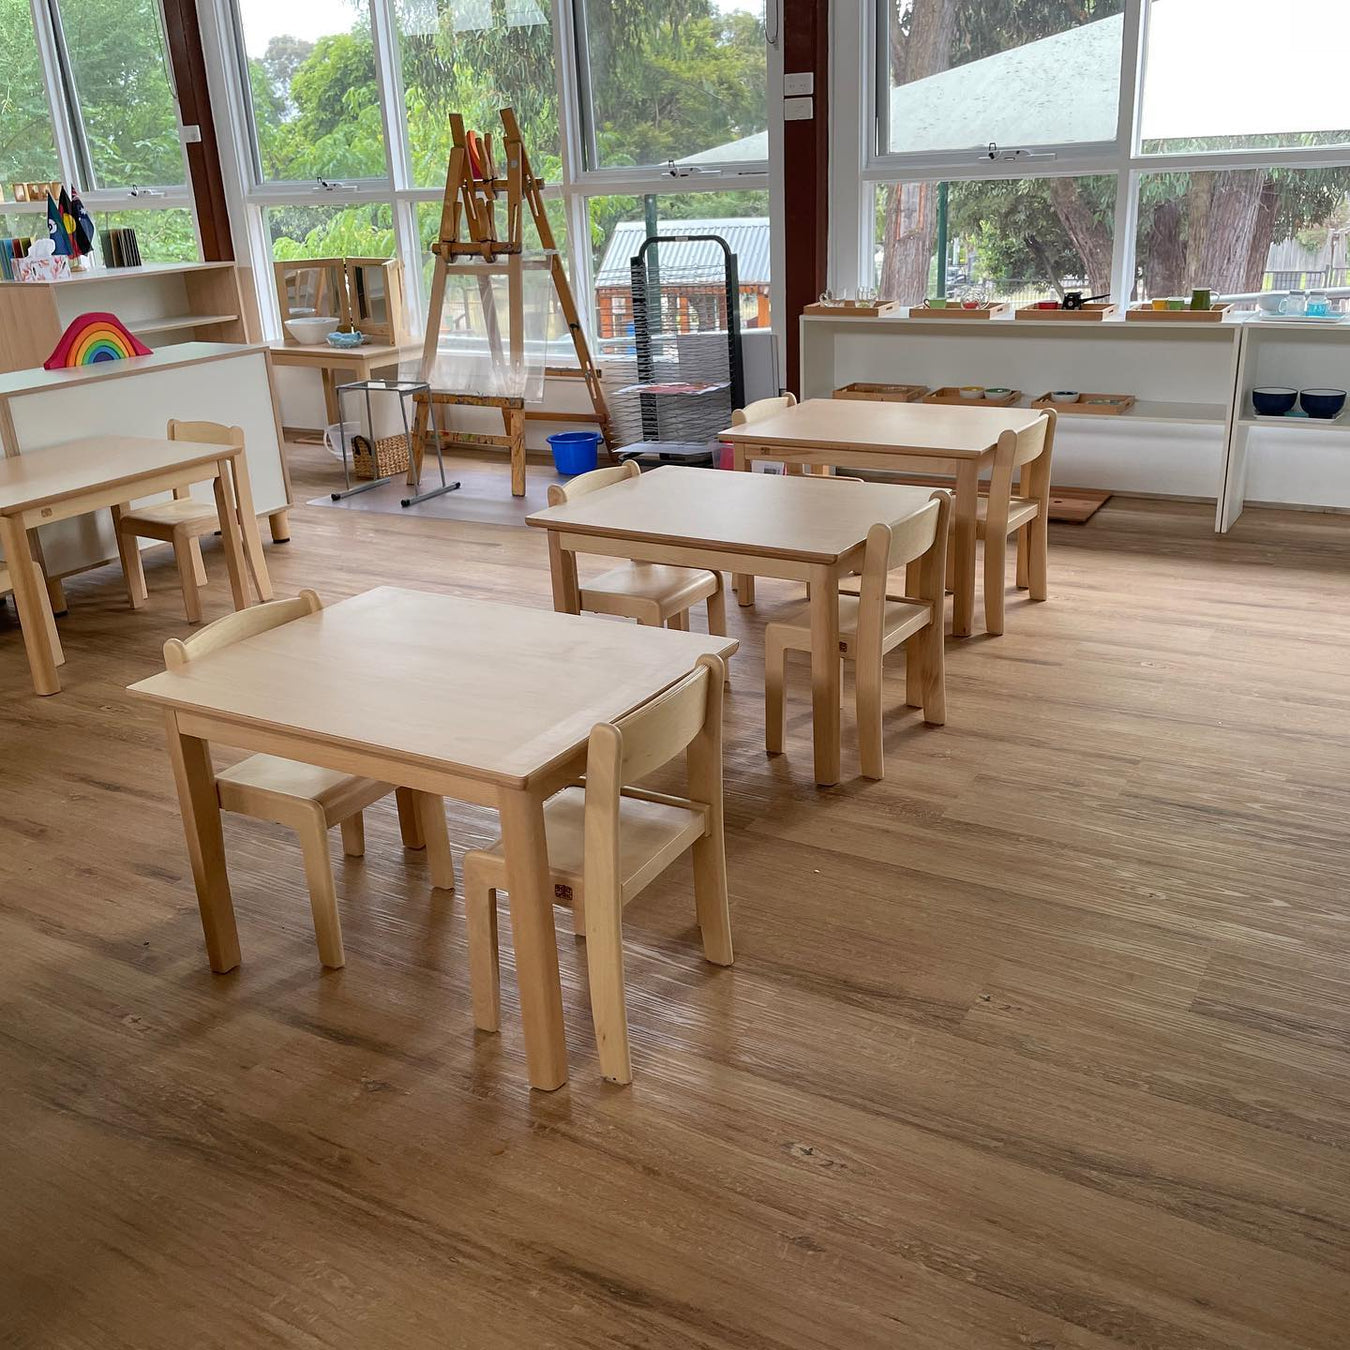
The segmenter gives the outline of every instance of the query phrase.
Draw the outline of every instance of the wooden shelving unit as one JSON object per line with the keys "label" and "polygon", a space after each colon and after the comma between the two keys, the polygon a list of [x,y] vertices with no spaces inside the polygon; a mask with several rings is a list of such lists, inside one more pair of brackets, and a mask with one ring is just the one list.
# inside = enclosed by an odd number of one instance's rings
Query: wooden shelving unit
{"label": "wooden shelving unit", "polygon": [[197,340],[230,343],[258,341],[256,305],[251,286],[244,286],[235,263],[148,264],[126,269],[100,268],[51,283],[0,282],[0,372],[40,367],[72,319],[85,312],[109,311],[150,345],[165,337],[177,343]]}

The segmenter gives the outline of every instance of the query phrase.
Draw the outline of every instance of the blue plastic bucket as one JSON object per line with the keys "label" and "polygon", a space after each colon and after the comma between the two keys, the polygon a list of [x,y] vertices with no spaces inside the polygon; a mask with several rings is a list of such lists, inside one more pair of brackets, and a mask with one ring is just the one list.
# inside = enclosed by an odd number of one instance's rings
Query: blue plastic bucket
{"label": "blue plastic bucket", "polygon": [[548,435],[547,440],[551,448],[556,468],[560,474],[571,476],[595,470],[598,462],[599,432],[567,432]]}

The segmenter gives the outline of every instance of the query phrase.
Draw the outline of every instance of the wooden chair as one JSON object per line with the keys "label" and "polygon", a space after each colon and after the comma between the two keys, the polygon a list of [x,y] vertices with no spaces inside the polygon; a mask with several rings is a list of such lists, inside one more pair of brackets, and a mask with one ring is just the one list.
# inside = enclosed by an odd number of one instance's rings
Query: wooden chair
{"label": "wooden chair", "polygon": [[[986,632],[997,635],[1004,632],[1007,538],[1017,534],[1017,586],[1029,590],[1031,600],[1042,601],[1047,598],[1048,524],[1052,453],[1058,413],[1049,408],[1038,422],[1020,433],[1003,432],[997,447],[988,496],[980,498],[977,509],[977,538],[984,541],[984,596]],[[1013,476],[1020,470],[1019,495],[1013,496]]]}
{"label": "wooden chair", "polygon": [[[725,595],[721,574],[702,569],[629,561],[603,573],[579,588],[580,608],[584,611],[632,618],[645,625],[688,630],[688,609],[706,599],[710,634],[726,635]],[[597,490],[640,475],[638,464],[628,461],[617,466],[601,468],[576,477],[565,484],[551,484],[548,488],[548,505],[560,505]]]}
{"label": "wooden chair", "polygon": [[[585,933],[591,1004],[602,1075],[621,1084],[631,1081],[622,953],[621,910],[682,854],[692,847],[695,901],[706,960],[726,966],[733,962],[725,861],[722,794],[722,712],[724,669],[719,657],[707,655],[689,676],[617,722],[597,724],[590,733],[585,787],[567,787],[545,804],[547,846],[556,897],[573,905],[575,931]],[[494,1032],[500,1023],[496,891],[507,884],[501,840],[488,849],[468,852],[463,864],[475,1025]],[[629,786],[687,749],[688,798],[648,792]]]}
{"label": "wooden chair", "polygon": [[[59,666],[65,664],[65,659],[51,606],[45,575],[40,564],[34,558],[29,562],[38,585],[39,598],[42,609],[42,620],[53,654],[55,664]],[[13,591],[14,587],[9,565],[4,558],[0,558],[0,597]]]}
{"label": "wooden chair", "polygon": [[[327,838],[330,827],[340,825],[345,856],[358,857],[364,853],[363,809],[394,790],[389,784],[267,754],[256,754],[215,773],[217,795],[221,810],[287,826],[297,832],[302,850],[319,953],[323,966],[341,968],[345,959]],[[167,668],[177,670],[206,655],[320,610],[323,604],[315,592],[306,588],[297,598],[274,601],[233,613],[211,623],[186,640],[168,639],[163,650]],[[442,798],[398,787],[398,811],[404,846],[413,849],[426,848],[433,887],[453,890],[453,869]]]}
{"label": "wooden chair", "polygon": [[798,400],[790,391],[780,396],[766,398],[754,401],[742,408],[732,410],[731,423],[733,427],[743,425],[764,419],[777,413],[796,406]]}
{"label": "wooden chair", "polygon": [[[924,721],[937,726],[945,723],[945,674],[944,659],[946,550],[952,495],[937,490],[921,513],[890,524],[878,523],[869,530],[859,593],[840,592],[840,651],[842,659],[854,661],[856,710],[862,775],[876,780],[884,777],[881,689],[883,656],[904,642],[906,649],[907,704],[923,708]],[[785,731],[786,654],[790,650],[811,651],[810,610],[803,610],[786,620],[769,623],[765,629],[766,746],[770,754],[782,753]],[[906,595],[887,594],[888,572],[906,565]]]}
{"label": "wooden chair", "polygon": [[[215,503],[195,500],[187,488],[177,488],[172,500],[136,507],[126,504],[113,508],[112,515],[131,608],[141,608],[148,596],[137,538],[150,538],[173,545],[187,618],[190,623],[200,623],[202,615],[199,590],[208,583],[198,539],[219,530],[220,524]],[[243,430],[211,422],[168,420],[167,439],[244,447]],[[272,600],[272,589],[265,575],[260,579],[249,561],[250,573],[262,601]]]}

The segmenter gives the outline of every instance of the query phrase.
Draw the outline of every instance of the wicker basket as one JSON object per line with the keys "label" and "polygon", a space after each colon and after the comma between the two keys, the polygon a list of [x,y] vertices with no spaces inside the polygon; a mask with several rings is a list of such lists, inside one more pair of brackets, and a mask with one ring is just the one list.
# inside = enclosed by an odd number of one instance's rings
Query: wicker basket
{"label": "wicker basket", "polygon": [[375,440],[373,456],[369,439],[362,435],[353,436],[350,444],[353,466],[353,477],[365,480],[406,474],[409,468],[409,456],[408,437],[402,433]]}

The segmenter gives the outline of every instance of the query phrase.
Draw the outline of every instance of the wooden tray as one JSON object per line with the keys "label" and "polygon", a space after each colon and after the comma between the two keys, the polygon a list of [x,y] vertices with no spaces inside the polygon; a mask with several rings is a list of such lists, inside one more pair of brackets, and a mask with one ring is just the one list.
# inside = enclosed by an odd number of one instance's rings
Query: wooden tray
{"label": "wooden tray", "polygon": [[1013,405],[1023,396],[1020,390],[1012,390],[1007,395],[997,398],[966,399],[960,396],[958,387],[948,386],[935,389],[923,397],[920,401],[926,404],[947,404],[977,408],[984,407],[1004,407]]}
{"label": "wooden tray", "polygon": [[1018,320],[1083,321],[1099,321],[1115,313],[1117,309],[1117,305],[1106,302],[1088,302],[1078,309],[1040,309],[1032,307],[1020,308],[1015,311],[1014,318]]}
{"label": "wooden tray", "polygon": [[928,392],[928,386],[924,385],[856,382],[851,383],[833,391],[833,398],[876,401],[911,402],[919,399]]}
{"label": "wooden tray", "polygon": [[[1133,406],[1136,400],[1134,395],[1118,393],[1102,393],[1080,392],[1079,400],[1074,403],[1058,403],[1053,401],[1048,392],[1032,400],[1031,407],[1041,409],[1051,408],[1061,415],[1120,415]],[[1111,403],[1093,403],[1088,400],[1111,399]]]}
{"label": "wooden tray", "polygon": [[1007,302],[993,302],[976,309],[965,309],[958,304],[941,308],[931,308],[926,305],[914,306],[910,307],[908,317],[915,319],[946,319],[987,320],[1007,312],[1012,306]]}
{"label": "wooden tray", "polygon": [[879,317],[893,313],[898,307],[898,301],[881,301],[870,303],[855,301],[848,301],[834,304],[813,303],[804,307],[803,313],[812,316],[841,317]]}
{"label": "wooden tray", "polygon": [[1232,309],[1234,305],[1215,303],[1207,310],[1156,310],[1147,304],[1133,306],[1126,311],[1126,321],[1149,321],[1202,323],[1207,322],[1221,322]]}

